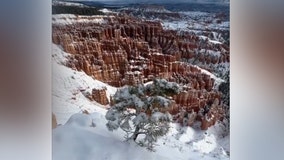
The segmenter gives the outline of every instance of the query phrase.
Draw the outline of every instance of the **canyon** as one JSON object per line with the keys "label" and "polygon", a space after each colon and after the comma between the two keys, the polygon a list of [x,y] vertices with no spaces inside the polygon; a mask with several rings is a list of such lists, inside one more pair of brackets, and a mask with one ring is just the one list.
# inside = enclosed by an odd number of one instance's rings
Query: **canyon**
{"label": "canyon", "polygon": [[[175,120],[183,124],[186,118],[186,125],[191,125],[196,120],[201,121],[201,129],[205,130],[223,117],[223,106],[221,98],[222,94],[217,88],[221,81],[207,72],[211,70],[210,66],[215,65],[222,65],[230,62],[230,53],[228,45],[221,43],[215,43],[211,41],[189,33],[164,29],[159,21],[149,21],[122,14],[108,16],[93,16],[57,15],[53,17],[52,30],[52,42],[62,47],[64,51],[71,54],[68,58],[67,66],[75,70],[84,72],[88,75],[95,79],[116,87],[121,87],[125,85],[135,85],[150,82],[155,78],[162,78],[179,84],[183,87],[183,91],[179,94],[172,97],[174,104],[170,110],[173,115],[179,115]],[[86,97],[103,105],[108,105],[109,103],[104,89],[100,90],[93,89],[91,93],[85,93]],[[203,64],[199,66],[188,61],[198,64]]]}

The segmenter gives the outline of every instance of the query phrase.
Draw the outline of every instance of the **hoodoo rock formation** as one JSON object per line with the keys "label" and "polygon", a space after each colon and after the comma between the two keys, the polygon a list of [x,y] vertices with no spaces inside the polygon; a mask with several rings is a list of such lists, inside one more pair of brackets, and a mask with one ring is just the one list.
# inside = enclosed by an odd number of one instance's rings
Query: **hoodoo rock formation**
{"label": "hoodoo rock formation", "polygon": [[103,105],[105,105],[109,104],[109,102],[106,95],[106,88],[102,88],[104,89],[93,89],[92,92],[92,98],[97,102]]}
{"label": "hoodoo rock formation", "polygon": [[[61,46],[65,52],[70,53],[69,61],[67,65],[76,70],[83,71],[93,78],[117,87],[125,85],[134,85],[151,81],[156,77],[163,78],[181,84],[186,90],[173,98],[176,103],[175,108],[171,112],[174,114],[179,113],[182,107],[187,113],[194,112],[198,113],[203,109],[203,116],[196,116],[202,123],[202,129],[206,129],[221,118],[219,109],[221,105],[221,95],[218,91],[214,89],[215,81],[210,75],[204,73],[197,67],[181,60],[193,60],[205,64],[217,64],[229,62],[229,50],[228,46],[221,44],[210,43],[201,39],[197,36],[186,33],[180,33],[170,30],[164,30],[159,22],[144,21],[139,19],[122,15],[116,16],[101,16],[94,20],[94,17],[82,16],[73,17],[72,23],[59,23],[62,19],[68,21],[68,17],[58,17],[53,22],[53,30],[52,39],[53,43]],[[92,94],[92,98],[98,102],[105,105],[109,103],[105,94],[105,90],[93,90]],[[204,111],[207,106],[208,110]]]}

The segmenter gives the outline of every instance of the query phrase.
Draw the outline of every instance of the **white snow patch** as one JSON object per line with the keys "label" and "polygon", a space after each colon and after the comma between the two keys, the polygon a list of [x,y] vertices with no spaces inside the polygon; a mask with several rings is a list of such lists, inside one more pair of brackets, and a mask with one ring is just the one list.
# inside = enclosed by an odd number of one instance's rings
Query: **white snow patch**
{"label": "white snow patch", "polygon": [[112,17],[113,16],[101,15],[83,16],[83,15],[65,14],[55,14],[57,15],[52,15],[52,23],[54,24],[67,25],[75,23],[92,23],[103,24],[108,22],[107,19],[108,18]]}
{"label": "white snow patch", "polygon": [[52,5],[56,5],[71,6],[78,6],[82,7],[86,6],[86,5],[79,3],[74,2],[70,2],[56,1],[52,1]]}
{"label": "white snow patch", "polygon": [[220,83],[219,84],[223,82],[226,82],[222,79],[217,77],[212,73],[211,73],[208,71],[199,67],[200,66],[194,65],[194,66],[200,70],[202,74],[203,73],[208,75],[216,81],[216,83]]}
{"label": "white snow patch", "polygon": [[83,114],[78,113],[73,115],[72,115],[68,121],[67,121],[65,125],[75,125],[83,127],[89,127],[93,126],[93,122],[89,115]]}
{"label": "white snow patch", "polygon": [[96,80],[82,72],[76,71],[63,65],[66,61],[66,57],[69,54],[63,51],[62,51],[60,47],[54,44],[53,45],[52,61],[53,63],[53,87],[52,91],[53,105],[53,111],[56,116],[57,120],[59,124],[64,124],[69,118],[72,114],[77,113],[83,110],[88,110],[86,111],[93,112],[99,110],[106,107],[95,102],[92,102],[87,99],[80,90],[84,90],[91,93],[93,88],[101,89],[102,88],[106,88],[107,97],[110,99],[110,96],[116,92],[117,88],[104,83],[100,81]]}
{"label": "white snow patch", "polygon": [[[206,36],[202,36],[204,35],[200,36],[199,37],[204,40],[208,39],[208,41],[214,44],[221,44],[223,43],[215,40],[213,40],[211,39]],[[215,33],[214,31],[213,33]]]}
{"label": "white snow patch", "polygon": [[105,8],[98,10],[104,13],[112,13],[114,12],[108,9]]}
{"label": "white snow patch", "polygon": [[211,135],[206,136],[201,140],[197,142],[193,142],[193,146],[194,150],[197,150],[203,153],[207,153],[207,154],[211,152],[215,149],[217,145],[216,143],[216,139],[214,135],[210,134]]}
{"label": "white snow patch", "polygon": [[163,20],[162,25],[164,29],[177,30],[186,30],[188,26],[189,25],[187,21],[182,21],[182,20],[180,21],[164,21]]}
{"label": "white snow patch", "polygon": [[186,127],[188,130],[181,134],[177,129],[179,128],[177,124],[171,124],[170,132],[165,136],[158,140],[155,152],[151,152],[133,142],[128,142],[124,141],[124,133],[121,129],[111,132],[107,130],[106,123],[104,116],[105,113],[99,111],[89,115],[79,116],[76,114],[75,120],[85,122],[86,119],[91,119],[94,124],[93,126],[88,126],[91,123],[86,123],[87,125],[70,125],[68,124],[59,126],[53,130],[53,160],[59,160],[66,159],[73,160],[78,159],[91,160],[95,159],[100,160],[115,160],[119,159],[128,160],[155,160],[159,159],[168,160],[178,159],[183,160],[189,160],[187,159],[198,160],[202,159],[209,160],[229,160],[229,158],[225,152],[219,152],[218,149],[224,150],[219,146],[214,136],[210,133],[204,134],[204,131],[196,131],[190,127]]}

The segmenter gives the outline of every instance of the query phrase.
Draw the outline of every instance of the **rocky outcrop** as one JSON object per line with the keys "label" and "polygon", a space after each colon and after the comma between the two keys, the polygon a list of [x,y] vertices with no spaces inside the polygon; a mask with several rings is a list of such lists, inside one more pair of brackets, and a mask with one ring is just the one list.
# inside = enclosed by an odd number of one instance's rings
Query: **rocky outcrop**
{"label": "rocky outcrop", "polygon": [[198,120],[202,121],[201,122],[201,128],[202,130],[206,130],[211,126],[215,124],[218,120],[222,120],[224,113],[223,107],[221,107],[220,103],[219,105],[219,101],[220,100],[216,99],[215,100],[211,106],[207,108],[203,109],[199,111],[199,115]]}
{"label": "rocky outcrop", "polygon": [[203,108],[207,105],[212,104],[212,103],[216,98],[219,102],[221,98],[221,93],[215,92],[214,91],[210,92],[199,90],[192,90],[188,91],[185,91],[173,97],[178,106],[172,112],[177,114],[182,107],[185,111],[190,112],[193,110],[196,112],[197,112],[201,109],[199,108]]}
{"label": "rocky outcrop", "polygon": [[[85,20],[84,17],[77,16],[77,23],[65,24],[53,22],[53,30],[52,39],[53,43],[60,45],[65,52],[71,53],[67,65],[76,70],[83,71],[93,78],[117,87],[125,85],[134,85],[151,81],[156,77],[164,78],[170,81],[179,83],[185,87],[186,91],[172,98],[177,102],[170,112],[173,114],[178,113],[182,107],[187,113],[192,112],[198,112],[207,106],[211,106],[215,99],[220,100],[221,95],[213,88],[215,80],[208,75],[201,72],[199,68],[183,61],[189,60],[203,64],[216,64],[229,62],[229,49],[227,45],[211,43],[196,36],[188,33],[179,33],[176,31],[164,30],[159,22],[150,22],[127,16],[116,16],[103,18],[103,23],[95,20],[89,21]],[[87,97],[96,101],[104,105],[109,104],[106,95],[105,90],[98,90],[94,89]],[[209,121],[199,118],[203,125],[202,129],[215,123],[215,119]],[[213,111],[207,114],[207,117],[213,115],[218,118]],[[188,124],[191,125],[192,117]]]}
{"label": "rocky outcrop", "polygon": [[[131,85],[140,82],[145,82],[149,81],[154,77],[174,78],[178,75],[171,74],[176,72],[176,68],[182,68],[185,66],[175,62],[184,59],[190,59],[206,64],[214,64],[228,62],[229,60],[228,48],[224,47],[223,44],[215,44],[207,43],[193,35],[185,34],[181,35],[175,31],[164,30],[159,22],[153,22],[143,21],[129,17],[118,16],[104,20],[108,22],[102,24],[96,23],[76,23],[67,25],[53,24],[53,33],[52,38],[54,43],[62,46],[65,51],[73,55],[70,59],[70,67],[75,69],[84,71],[89,75],[97,79],[115,86],[121,86],[127,84]],[[198,48],[202,45],[202,49]],[[209,85],[206,89],[210,89]],[[78,21],[83,21],[78,18]],[[139,72],[141,74],[135,74]]]}
{"label": "rocky outcrop", "polygon": [[201,126],[199,127],[203,130],[206,130],[211,126],[215,124],[218,120],[222,120],[222,119],[224,115],[224,111],[222,105],[223,104],[219,104],[219,99],[215,98],[212,104],[212,100],[204,100],[196,99],[192,101],[195,102],[190,104],[192,105],[187,105],[177,104],[177,107],[174,107],[174,110],[170,110],[170,111],[174,116],[175,114],[174,119],[175,121],[180,123],[185,126],[190,126],[197,120],[201,122]]}
{"label": "rocky outcrop", "polygon": [[102,88],[104,89],[93,89],[92,92],[92,96],[93,100],[94,100],[99,103],[103,105],[105,105],[109,104],[108,97],[107,99],[106,92],[106,88]]}

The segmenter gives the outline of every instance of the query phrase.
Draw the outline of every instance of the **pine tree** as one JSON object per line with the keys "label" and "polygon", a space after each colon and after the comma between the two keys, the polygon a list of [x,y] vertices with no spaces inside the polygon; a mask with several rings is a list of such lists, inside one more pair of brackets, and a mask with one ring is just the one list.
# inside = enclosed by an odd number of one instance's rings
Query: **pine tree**
{"label": "pine tree", "polygon": [[224,136],[229,134],[230,128],[230,71],[227,72],[226,72],[223,79],[226,81],[221,84],[220,84],[219,88],[219,91],[223,92],[222,93],[222,100],[224,104],[224,111],[225,111],[223,123],[225,128],[224,131]]}
{"label": "pine tree", "polygon": [[223,78],[225,82],[221,83],[219,87],[219,91],[221,91],[223,95],[222,94],[222,99],[225,105],[229,106],[230,104],[230,72],[228,72],[230,71],[226,72]]}
{"label": "pine tree", "polygon": [[116,130],[119,128],[126,132],[126,140],[132,140],[137,142],[138,136],[141,135],[142,139],[140,138],[139,144],[146,147],[151,150],[153,150],[154,145],[158,138],[168,133],[169,127],[169,122],[171,122],[171,115],[167,112],[167,108],[173,103],[168,97],[179,93],[181,89],[178,84],[173,82],[169,82],[163,79],[155,79],[152,84],[149,84],[145,86],[141,84],[137,86],[127,86],[122,88],[117,91],[113,97],[112,96],[114,105],[110,108],[106,114],[106,118],[108,121],[106,125],[110,131]]}

